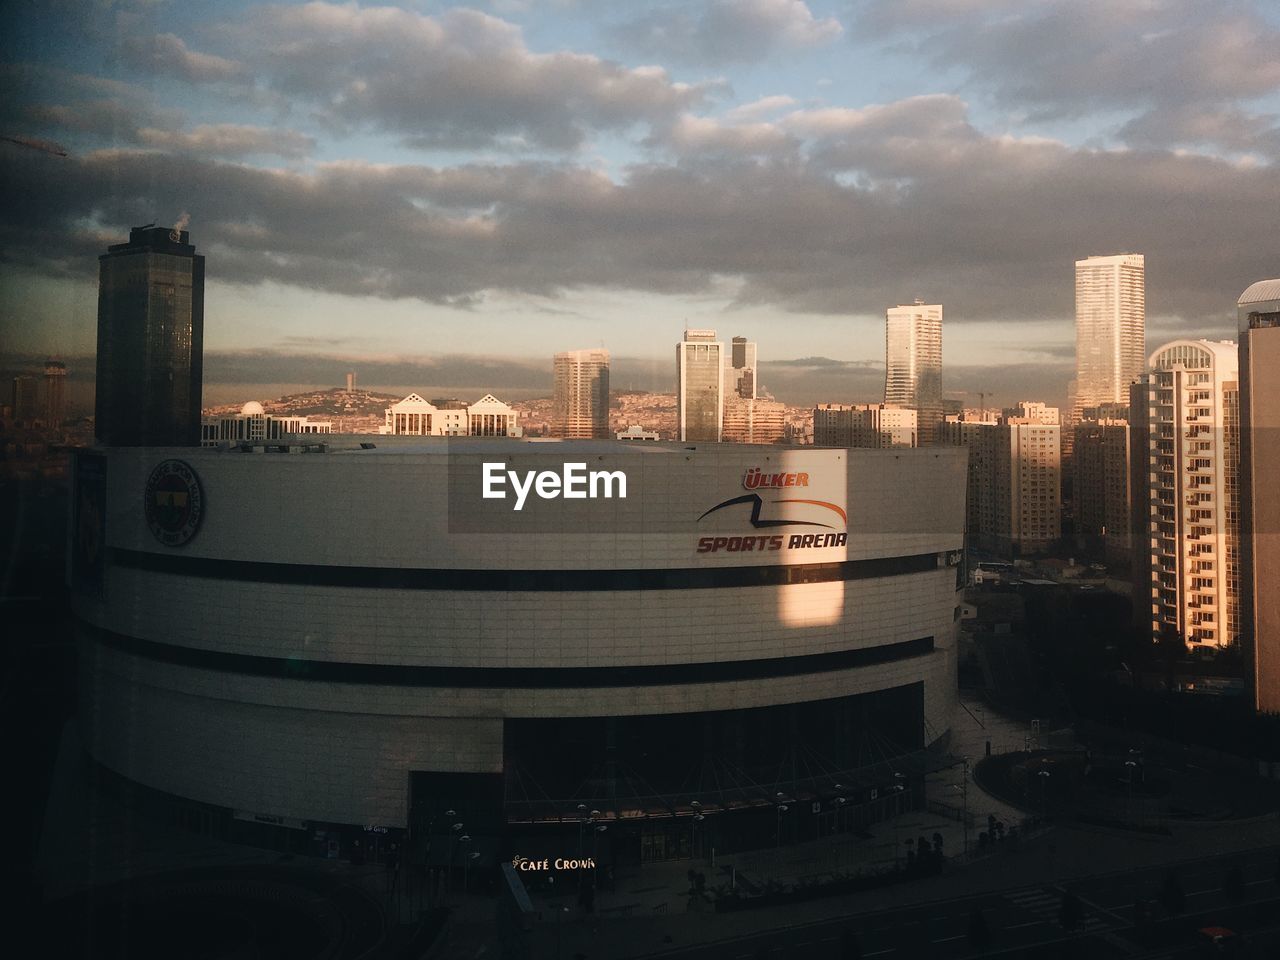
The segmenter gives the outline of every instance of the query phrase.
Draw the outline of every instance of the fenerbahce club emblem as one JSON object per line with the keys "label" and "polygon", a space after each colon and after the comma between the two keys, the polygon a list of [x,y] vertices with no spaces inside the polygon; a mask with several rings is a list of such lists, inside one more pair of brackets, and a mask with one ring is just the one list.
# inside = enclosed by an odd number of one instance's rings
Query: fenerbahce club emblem
{"label": "fenerbahce club emblem", "polygon": [[180,546],[191,540],[198,531],[204,508],[202,492],[197,475],[184,461],[170,459],[162,462],[153,469],[147,481],[144,504],[147,523],[155,538],[167,546]]}

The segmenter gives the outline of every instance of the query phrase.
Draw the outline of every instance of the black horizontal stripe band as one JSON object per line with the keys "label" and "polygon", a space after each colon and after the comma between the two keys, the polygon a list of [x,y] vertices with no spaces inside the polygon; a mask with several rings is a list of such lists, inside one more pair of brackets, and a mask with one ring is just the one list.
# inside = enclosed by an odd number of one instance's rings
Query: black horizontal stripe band
{"label": "black horizontal stripe band", "polygon": [[198,557],[113,548],[110,555],[115,566],[191,577],[248,582],[311,586],[412,590],[568,592],[703,589],[849,581],[927,572],[938,569],[938,553],[805,564],[683,568],[535,570],[437,569],[282,563]]}
{"label": "black horizontal stripe band", "polygon": [[930,654],[936,645],[933,636],[867,648],[791,657],[683,664],[576,667],[463,667],[357,663],[260,656],[209,650],[131,637],[81,622],[82,633],[111,649],[169,664],[251,676],[337,683],[439,688],[540,689],[573,689],[673,685],[770,679],[837,671],[898,661]]}

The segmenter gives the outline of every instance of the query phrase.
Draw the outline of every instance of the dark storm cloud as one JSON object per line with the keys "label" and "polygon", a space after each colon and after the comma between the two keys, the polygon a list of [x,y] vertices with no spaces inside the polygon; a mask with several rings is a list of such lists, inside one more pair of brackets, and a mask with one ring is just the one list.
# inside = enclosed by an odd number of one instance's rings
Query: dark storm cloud
{"label": "dark storm cloud", "polygon": [[430,16],[398,9],[313,2],[298,6],[270,6],[254,10],[243,24],[224,25],[216,32],[238,60],[221,57],[193,63],[191,50],[171,50],[175,38],[155,37],[144,46],[161,50],[147,61],[152,70],[189,79],[202,72],[215,82],[238,76],[241,60],[258,84],[313,115],[330,129],[340,133],[371,129],[399,135],[411,146],[436,149],[514,148],[575,149],[593,130],[628,131],[633,125],[665,122],[704,99],[705,89],[674,82],[658,67],[627,68],[592,55],[571,52],[539,53],[528,50],[519,27],[475,10],[457,9]]}
{"label": "dark storm cloud", "polygon": [[1126,123],[1118,132],[1121,139],[1136,146],[1157,147],[1166,145],[1217,146],[1230,151],[1259,155],[1274,161],[1280,158],[1280,118],[1273,114],[1256,114],[1226,106],[1208,107],[1196,104],[1174,104],[1155,108]]}
{"label": "dark storm cloud", "polygon": [[177,154],[230,158],[253,156],[276,156],[296,160],[310,155],[315,147],[314,138],[290,129],[231,123],[213,123],[186,127],[183,111],[157,106],[152,92],[136,85],[33,64],[0,64],[0,79],[22,92],[22,97],[5,101],[0,108],[0,120],[6,128],[50,136],[76,136],[81,142],[101,146],[136,146]]}
{"label": "dark storm cloud", "polygon": [[172,33],[127,37],[120,47],[122,58],[130,66],[145,73],[150,73],[172,77],[196,84],[216,82],[237,82],[246,80],[250,74],[244,64],[232,59],[190,49],[182,39]]}
{"label": "dark storm cloud", "polygon": [[87,275],[106,242],[120,239],[127,225],[192,213],[192,236],[209,258],[210,277],[244,284],[268,280],[338,293],[466,305],[490,290],[556,296],[574,288],[601,287],[665,293],[706,293],[717,278],[742,279],[737,302],[839,314],[879,312],[904,296],[944,291],[949,320],[1070,317],[1072,260],[1090,254],[1135,250],[1148,255],[1149,312],[1192,319],[1220,315],[1249,281],[1274,272],[1274,250],[1240,239],[1270,235],[1280,169],[1158,152],[1077,150],[1054,142],[985,137],[968,124],[959,100],[936,96],[858,111],[797,112],[780,123],[813,138],[813,159],[638,164],[621,181],[575,166],[526,163],[442,168],[345,163],[294,173],[192,159],[179,166],[160,154],[126,151],[100,152],[52,165],[13,149],[0,154],[5,180],[17,188],[0,227],[4,258],[52,273]]}
{"label": "dark storm cloud", "polygon": [[1280,91],[1280,30],[1264,17],[1262,0],[1161,0],[1048,0],[1035,4],[1009,0],[866,0],[855,4],[855,38],[873,41],[889,39],[940,66],[964,70],[975,87],[989,92],[1005,107],[1041,118],[1084,116],[1098,110],[1137,110],[1135,121],[1121,128],[1120,135],[1136,145],[1170,146],[1211,142],[1230,149],[1256,149],[1250,140],[1262,133],[1262,150],[1275,135],[1274,117],[1252,116],[1249,136],[1242,138],[1236,121],[1220,126],[1216,119],[1223,111],[1240,113],[1233,105]]}
{"label": "dark storm cloud", "polygon": [[710,66],[761,60],[776,52],[826,45],[840,37],[844,30],[835,18],[816,18],[803,0],[713,0],[699,9],[691,10],[690,4],[658,8],[618,26],[611,31],[612,38],[624,48],[661,61]]}

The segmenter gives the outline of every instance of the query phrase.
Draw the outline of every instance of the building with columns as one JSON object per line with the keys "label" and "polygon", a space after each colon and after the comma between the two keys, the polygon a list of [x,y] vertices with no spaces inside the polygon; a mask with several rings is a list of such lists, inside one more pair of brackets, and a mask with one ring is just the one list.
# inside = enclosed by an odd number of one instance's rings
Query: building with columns
{"label": "building with columns", "polygon": [[265,412],[263,405],[256,401],[248,401],[237,415],[203,415],[201,421],[201,446],[212,447],[233,443],[246,443],[251,444],[285,440],[297,436],[325,435],[332,433],[332,422],[303,416],[271,414]]}
{"label": "building with columns", "polygon": [[415,393],[385,409],[385,424],[378,433],[386,435],[520,437],[519,412],[489,393],[473,404],[437,406]]}

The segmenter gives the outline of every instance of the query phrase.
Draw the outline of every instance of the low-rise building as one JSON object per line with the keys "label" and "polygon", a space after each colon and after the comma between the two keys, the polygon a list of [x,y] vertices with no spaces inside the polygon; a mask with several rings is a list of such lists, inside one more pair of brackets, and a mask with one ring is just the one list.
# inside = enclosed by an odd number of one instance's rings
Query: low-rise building
{"label": "low-rise building", "polygon": [[462,406],[438,406],[414,393],[386,409],[384,426],[378,431],[384,435],[460,436],[500,436],[518,437],[522,435],[518,411],[489,393],[473,404]]}
{"label": "low-rise building", "polygon": [[824,402],[815,406],[813,416],[814,445],[868,448],[903,447],[909,448],[918,446],[918,411],[909,407],[887,403],[849,405]]}
{"label": "low-rise building", "polygon": [[214,415],[203,415],[201,419],[201,446],[211,447],[229,443],[260,443],[284,439],[296,435],[332,434],[332,421],[315,420],[305,416],[273,414],[267,413],[262,404],[256,401],[248,401],[238,414]]}

